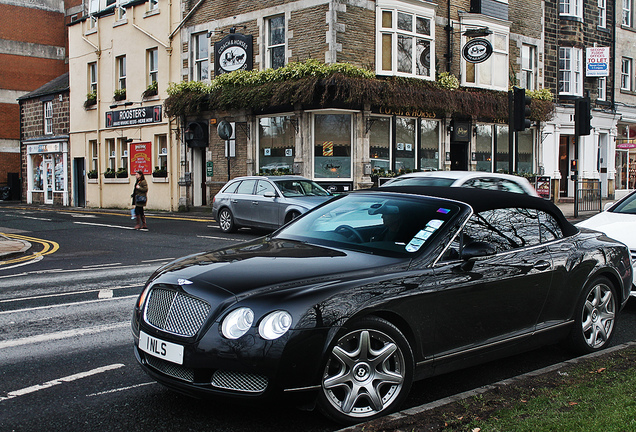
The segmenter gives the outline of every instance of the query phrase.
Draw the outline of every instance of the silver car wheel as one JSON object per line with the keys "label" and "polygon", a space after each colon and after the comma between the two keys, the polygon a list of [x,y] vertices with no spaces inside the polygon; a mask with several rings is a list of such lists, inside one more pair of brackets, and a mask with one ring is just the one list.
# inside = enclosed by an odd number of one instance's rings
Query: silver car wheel
{"label": "silver car wheel", "polygon": [[219,226],[223,232],[231,232],[234,228],[234,222],[233,217],[231,213],[228,209],[221,209],[218,216],[219,222]]}
{"label": "silver car wheel", "polygon": [[611,288],[606,284],[601,281],[593,286],[589,292],[585,301],[583,309],[581,322],[583,335],[585,341],[590,348],[595,349],[602,347],[608,342],[612,334],[615,325],[616,309],[615,297]]}
{"label": "silver car wheel", "polygon": [[359,419],[371,417],[386,410],[409,387],[410,381],[405,383],[407,368],[403,351],[395,340],[381,331],[366,328],[353,331],[340,338],[333,348],[322,378],[322,391],[327,400],[336,412],[350,419]]}

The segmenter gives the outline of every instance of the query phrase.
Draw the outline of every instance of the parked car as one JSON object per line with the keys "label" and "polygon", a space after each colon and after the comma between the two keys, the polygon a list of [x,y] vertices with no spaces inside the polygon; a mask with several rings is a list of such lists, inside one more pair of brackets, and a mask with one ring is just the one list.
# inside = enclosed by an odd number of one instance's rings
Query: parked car
{"label": "parked car", "polygon": [[300,176],[293,176],[252,176],[235,178],[226,184],[219,193],[215,195],[212,208],[214,218],[219,222],[220,227],[223,232],[232,232],[241,227],[248,227],[268,229],[275,229],[331,198],[331,194],[313,181]]}
{"label": "parked car", "polygon": [[[632,263],[636,268],[636,190],[615,203],[608,203],[604,211],[593,216],[584,221],[578,223],[577,226],[588,228],[600,231],[610,237],[620,241],[627,245],[631,251]],[[636,273],[633,280],[631,295],[636,297]]]}
{"label": "parked car", "polygon": [[535,189],[526,178],[518,176],[506,174],[477,171],[428,171],[424,172],[415,172],[402,175],[394,178],[379,186],[411,186],[415,185],[422,186],[438,186],[461,187],[497,190],[518,193],[523,193],[534,196],[538,196]]}
{"label": "parked car", "polygon": [[[550,201],[521,194],[459,188],[425,188],[396,186],[343,194],[309,212],[268,236],[243,244],[181,258],[158,269],[147,282],[133,309],[132,329],[136,359],[150,377],[180,393],[257,401],[269,398],[282,404],[284,394],[295,402],[318,407],[326,415],[341,423],[354,423],[376,418],[399,408],[415,380],[558,341],[566,341],[576,352],[587,353],[605,349],[614,335],[617,316],[628,299],[632,273],[628,247],[597,232],[574,227]],[[357,219],[355,226],[342,223]]]}

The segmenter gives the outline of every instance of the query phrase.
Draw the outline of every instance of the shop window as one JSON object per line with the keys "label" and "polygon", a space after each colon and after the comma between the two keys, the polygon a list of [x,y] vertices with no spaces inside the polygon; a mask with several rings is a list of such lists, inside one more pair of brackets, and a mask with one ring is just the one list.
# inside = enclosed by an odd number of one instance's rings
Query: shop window
{"label": "shop window", "polygon": [[54,192],[62,192],[66,190],[65,183],[65,177],[66,179],[65,171],[63,153],[54,153]]}
{"label": "shop window", "polygon": [[629,189],[629,182],[628,184],[629,177],[629,155],[628,150],[616,149],[615,158],[616,175],[615,180],[615,189]]}
{"label": "shop window", "polygon": [[295,147],[295,130],[290,116],[279,116],[277,117],[264,117],[259,119],[259,132],[258,136],[259,142],[259,173],[264,174],[291,174],[293,171],[293,167]]}
{"label": "shop window", "polygon": [[314,174],[315,178],[335,179],[333,178],[347,179],[351,179],[352,124],[352,116],[349,114],[314,114]]}
{"label": "shop window", "polygon": [[44,110],[44,134],[53,134],[53,107],[52,101],[48,101],[43,104]]}
{"label": "shop window", "polygon": [[31,174],[33,182],[32,185],[32,190],[37,191],[43,191],[44,179],[44,159],[42,154],[36,154],[32,156],[32,162],[31,166],[32,172]]}
{"label": "shop window", "polygon": [[281,16],[272,17],[266,20],[267,24],[267,46],[266,67],[276,69],[285,65],[286,61],[285,53],[286,43],[285,18],[282,14]]}
{"label": "shop window", "polygon": [[167,172],[168,160],[167,135],[157,135],[155,138],[156,145],[156,149],[155,153],[157,156],[156,163],[155,167]]}
{"label": "shop window", "polygon": [[477,127],[476,143],[474,160],[476,164],[476,171],[492,172],[493,168],[492,164],[493,148],[493,125],[487,125],[479,124]]}
{"label": "shop window", "polygon": [[516,171],[519,173],[530,174],[534,173],[533,165],[534,157],[533,153],[534,131],[533,129],[527,129],[517,133],[517,164]]}
{"label": "shop window", "polygon": [[497,172],[509,172],[509,130],[508,126],[495,125],[496,135],[496,168],[495,166]]}
{"label": "shop window", "polygon": [[416,119],[410,118],[396,117],[396,137],[395,160],[395,171],[399,173],[413,172],[416,168],[415,150],[416,148]]}
{"label": "shop window", "polygon": [[[462,58],[462,84],[471,87],[477,87],[500,90],[508,90],[508,68],[509,30],[503,27],[498,27],[495,29],[490,29],[493,33],[489,35],[480,37],[489,40],[493,48],[493,53],[488,59],[480,63],[471,63]],[[467,37],[462,35],[462,47],[474,37]],[[479,27],[487,27],[484,24]]]}
{"label": "shop window", "polygon": [[208,67],[209,63],[208,44],[207,33],[200,33],[193,35],[193,53],[192,53],[194,61],[192,75],[192,79],[196,81],[204,81],[209,79]]}
{"label": "shop window", "polygon": [[422,78],[433,79],[435,74],[435,66],[431,59],[431,53],[435,52],[434,35],[434,9],[427,7],[419,7],[400,2],[379,1],[376,22],[377,33],[376,62],[377,73],[381,75],[396,75],[413,76]]}
{"label": "shop window", "polygon": [[421,120],[420,131],[420,151],[419,155],[420,163],[420,170],[425,171],[433,171],[439,169],[439,154],[440,132],[440,122],[435,120]]}
{"label": "shop window", "polygon": [[373,173],[381,176],[385,175],[385,172],[391,171],[391,153],[390,149],[391,145],[391,117],[373,117],[370,119],[369,140],[369,156]]}
{"label": "shop window", "polygon": [[569,47],[559,47],[559,70],[558,75],[559,95],[569,95],[582,96],[582,71],[583,65],[582,50],[580,49]]}

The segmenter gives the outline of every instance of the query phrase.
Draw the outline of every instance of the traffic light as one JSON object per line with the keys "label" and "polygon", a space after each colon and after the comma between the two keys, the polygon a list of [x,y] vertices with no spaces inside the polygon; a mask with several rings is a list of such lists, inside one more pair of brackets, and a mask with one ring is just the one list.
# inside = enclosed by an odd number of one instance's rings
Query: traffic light
{"label": "traffic light", "polygon": [[513,87],[514,105],[514,114],[513,125],[515,131],[522,131],[530,127],[531,122],[529,121],[531,99],[530,97],[526,97],[524,88]]}
{"label": "traffic light", "polygon": [[575,100],[575,133],[577,136],[590,135],[591,125],[591,104],[589,98],[579,98]]}

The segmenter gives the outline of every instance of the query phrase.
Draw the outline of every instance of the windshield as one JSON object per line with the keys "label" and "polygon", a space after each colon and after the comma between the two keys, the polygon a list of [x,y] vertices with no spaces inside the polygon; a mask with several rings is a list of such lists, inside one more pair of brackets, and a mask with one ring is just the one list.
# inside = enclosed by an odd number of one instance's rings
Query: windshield
{"label": "windshield", "polygon": [[331,194],[315,182],[308,180],[277,180],[275,182],[282,194],[286,197],[317,196],[328,196]]}
{"label": "windshield", "polygon": [[386,186],[390,185],[393,186],[440,186],[444,187],[446,186],[450,186],[457,180],[453,179],[434,177],[399,177],[391,180],[383,184]]}
{"label": "windshield", "polygon": [[636,194],[631,194],[631,195],[619,203],[617,206],[610,211],[614,213],[632,214],[636,214]]}
{"label": "windshield", "polygon": [[411,257],[432,242],[448,223],[460,214],[460,204],[428,197],[419,197],[399,196],[391,194],[351,194],[343,196],[315,209],[276,233],[275,237],[295,240],[382,255]]}

